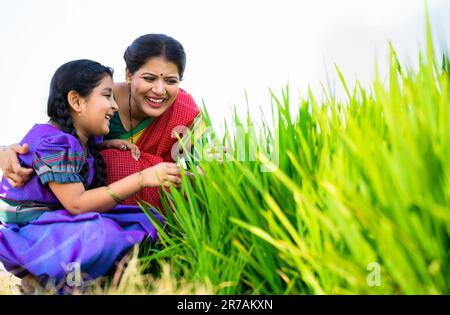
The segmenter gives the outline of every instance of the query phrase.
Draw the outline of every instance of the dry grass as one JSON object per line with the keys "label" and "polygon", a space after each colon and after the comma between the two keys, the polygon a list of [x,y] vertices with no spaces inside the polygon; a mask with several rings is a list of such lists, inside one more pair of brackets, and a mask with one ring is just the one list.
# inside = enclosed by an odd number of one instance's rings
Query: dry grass
{"label": "dry grass", "polygon": [[185,295],[202,294],[200,295],[214,294],[214,290],[210,284],[194,283],[188,282],[175,276],[168,264],[161,264],[162,273],[160,277],[156,278],[152,275],[142,274],[138,257],[138,248],[136,245],[130,259],[127,260],[126,266],[120,264],[116,272],[110,285],[105,288],[94,285],[88,294],[111,294],[115,295],[122,294],[128,295],[129,294],[137,295],[144,294],[167,295]]}
{"label": "dry grass", "polygon": [[0,295],[15,295],[20,294],[20,283],[21,283],[20,279],[11,274],[4,270],[4,266],[0,263]]}

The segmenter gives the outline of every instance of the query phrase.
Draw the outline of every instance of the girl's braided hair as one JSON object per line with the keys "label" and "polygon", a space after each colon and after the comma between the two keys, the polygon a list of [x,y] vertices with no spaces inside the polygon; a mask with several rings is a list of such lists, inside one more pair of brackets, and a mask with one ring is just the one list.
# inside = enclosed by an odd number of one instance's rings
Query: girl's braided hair
{"label": "girl's braided hair", "polygon": [[[75,91],[82,97],[88,97],[91,93],[100,83],[103,78],[108,75],[113,77],[113,70],[94,61],[83,59],[69,62],[64,64],[57,69],[51,81],[49,95],[47,105],[47,113],[51,120],[56,123],[63,132],[70,134],[79,140],[74,124],[67,99],[67,96],[70,91]],[[87,179],[89,175],[89,167],[87,161],[84,165],[81,174],[84,180],[84,184],[86,188],[91,188],[100,187],[105,185],[106,166],[102,157],[95,139],[90,137],[87,143],[88,149],[94,159],[94,177],[91,186],[87,187]]]}

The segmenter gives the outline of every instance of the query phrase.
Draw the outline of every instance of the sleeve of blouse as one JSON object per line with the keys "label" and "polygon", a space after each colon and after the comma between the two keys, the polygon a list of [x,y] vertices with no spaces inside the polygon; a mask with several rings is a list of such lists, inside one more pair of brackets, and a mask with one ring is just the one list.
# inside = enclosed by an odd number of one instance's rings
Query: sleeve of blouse
{"label": "sleeve of blouse", "polygon": [[83,150],[79,142],[73,137],[67,134],[60,134],[56,135],[50,136],[42,140],[33,153],[33,168],[39,177],[41,182],[45,184],[49,182],[64,183],[73,183],[82,182],[81,170],[86,160]]}

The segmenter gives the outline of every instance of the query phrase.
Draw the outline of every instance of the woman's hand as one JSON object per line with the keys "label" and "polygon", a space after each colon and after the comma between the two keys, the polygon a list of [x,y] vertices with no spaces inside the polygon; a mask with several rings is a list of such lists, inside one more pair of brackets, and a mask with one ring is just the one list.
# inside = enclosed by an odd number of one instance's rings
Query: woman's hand
{"label": "woman's hand", "polygon": [[141,152],[140,151],[137,145],[133,144],[130,141],[126,140],[118,139],[114,139],[112,140],[104,140],[102,144],[102,147],[106,149],[107,148],[115,148],[121,150],[130,150],[132,155],[135,160],[139,160]]}
{"label": "woman's hand", "polygon": [[33,173],[33,169],[21,167],[18,159],[17,154],[23,154],[27,153],[29,148],[27,144],[23,144],[22,146],[18,144],[13,144],[0,151],[0,168],[3,172],[3,176],[7,179],[8,183],[14,188],[23,186],[30,178],[31,174]]}
{"label": "woman's hand", "polygon": [[142,171],[143,181],[143,185],[146,187],[159,187],[161,184],[168,188],[171,184],[177,187],[179,187],[181,183],[181,178],[180,167],[173,163],[162,162],[152,167],[150,167]]}

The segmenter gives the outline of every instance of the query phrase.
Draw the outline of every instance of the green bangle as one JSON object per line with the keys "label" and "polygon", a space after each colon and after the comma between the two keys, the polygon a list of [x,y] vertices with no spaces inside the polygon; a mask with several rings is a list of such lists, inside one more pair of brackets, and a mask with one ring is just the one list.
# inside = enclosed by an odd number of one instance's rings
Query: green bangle
{"label": "green bangle", "polygon": [[109,186],[106,186],[106,190],[108,193],[116,203],[120,204],[124,201],[118,197],[111,189]]}

